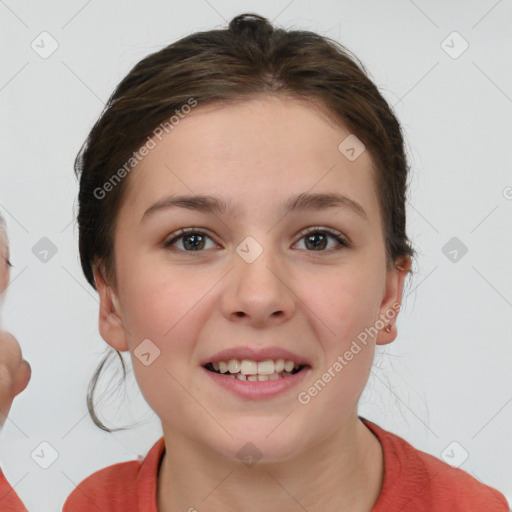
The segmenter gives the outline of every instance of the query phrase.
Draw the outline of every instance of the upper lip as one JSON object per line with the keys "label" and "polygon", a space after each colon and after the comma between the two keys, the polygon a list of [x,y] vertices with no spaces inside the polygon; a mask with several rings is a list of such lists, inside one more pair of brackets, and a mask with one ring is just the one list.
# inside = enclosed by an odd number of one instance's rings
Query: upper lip
{"label": "upper lip", "polygon": [[242,360],[244,359],[253,360],[259,362],[267,360],[275,360],[279,359],[290,360],[299,365],[305,365],[309,364],[305,358],[291,351],[278,347],[255,348],[247,347],[235,347],[220,351],[204,360],[201,364],[203,366],[209,363],[223,361],[228,361],[232,359]]}

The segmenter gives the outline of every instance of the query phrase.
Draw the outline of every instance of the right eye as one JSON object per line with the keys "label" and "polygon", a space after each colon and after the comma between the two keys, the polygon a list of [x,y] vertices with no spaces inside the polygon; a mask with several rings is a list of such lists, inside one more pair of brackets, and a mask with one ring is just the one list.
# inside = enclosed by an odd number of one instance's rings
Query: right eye
{"label": "right eye", "polygon": [[[212,238],[203,231],[195,228],[184,228],[170,235],[170,237],[165,240],[164,245],[165,248],[182,252],[202,252],[202,249],[205,249],[206,239],[212,240]],[[181,245],[181,248],[175,246],[176,244]]]}

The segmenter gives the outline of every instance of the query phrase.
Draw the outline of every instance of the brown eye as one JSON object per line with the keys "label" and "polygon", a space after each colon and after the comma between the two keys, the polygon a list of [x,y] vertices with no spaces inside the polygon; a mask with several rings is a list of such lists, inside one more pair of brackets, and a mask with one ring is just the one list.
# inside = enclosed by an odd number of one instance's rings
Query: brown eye
{"label": "brown eye", "polygon": [[[302,236],[301,240],[305,240],[305,247],[311,251],[327,252],[330,250],[337,250],[343,247],[349,247],[349,244],[341,234],[328,228],[316,227],[311,229],[301,231]],[[326,251],[326,249],[329,243],[329,238],[335,240],[335,245]]]}

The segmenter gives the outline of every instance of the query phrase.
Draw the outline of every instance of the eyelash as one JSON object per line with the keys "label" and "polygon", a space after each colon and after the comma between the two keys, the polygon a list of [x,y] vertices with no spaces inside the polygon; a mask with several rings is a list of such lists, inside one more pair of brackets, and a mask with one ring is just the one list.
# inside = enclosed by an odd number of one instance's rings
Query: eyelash
{"label": "eyelash", "polygon": [[[346,238],[344,238],[342,234],[330,228],[315,226],[303,230],[298,234],[302,237],[297,241],[299,241],[309,235],[317,233],[325,233],[327,234],[338,242],[338,247],[319,251],[306,251],[313,253],[317,252],[324,253],[329,253],[345,248],[350,248],[351,245]],[[194,251],[187,251],[183,249],[179,249],[172,246],[175,242],[184,237],[191,234],[197,234],[204,235],[213,240],[212,237],[202,230],[197,228],[185,228],[180,230],[164,241],[164,248],[184,253],[197,253],[204,252],[204,250]]]}

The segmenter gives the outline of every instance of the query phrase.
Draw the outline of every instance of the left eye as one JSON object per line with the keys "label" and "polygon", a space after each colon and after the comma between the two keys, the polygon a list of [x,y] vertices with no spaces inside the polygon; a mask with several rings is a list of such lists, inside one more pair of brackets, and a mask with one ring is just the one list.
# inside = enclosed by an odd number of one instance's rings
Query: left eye
{"label": "left eye", "polygon": [[307,248],[312,248],[312,250],[316,251],[327,252],[323,251],[328,243],[328,238],[334,239],[336,243],[335,250],[345,247],[349,247],[349,244],[345,238],[339,233],[328,228],[315,227],[311,229],[302,231],[300,234],[304,236],[299,241],[305,240],[305,244]]}
{"label": "left eye", "polygon": [[[306,249],[323,252],[327,248],[329,238],[335,241],[335,246],[327,249],[332,249],[336,250],[345,247],[349,247],[349,243],[342,235],[342,234],[328,228],[316,227],[310,229],[301,231],[302,238],[298,242],[304,240]],[[164,242],[164,248],[171,248],[187,252],[199,252],[203,249],[214,248],[212,247],[206,247],[206,240],[211,240],[214,246],[216,246],[211,237],[204,232],[193,228],[181,229],[177,234]]]}

